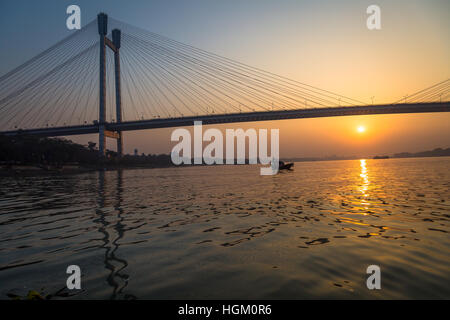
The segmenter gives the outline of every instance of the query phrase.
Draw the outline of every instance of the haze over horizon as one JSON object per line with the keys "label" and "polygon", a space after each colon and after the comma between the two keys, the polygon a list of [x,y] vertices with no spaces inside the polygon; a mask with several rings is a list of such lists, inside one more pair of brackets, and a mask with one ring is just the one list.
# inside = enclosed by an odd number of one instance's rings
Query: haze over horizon
{"label": "haze over horizon", "polygon": [[[66,9],[69,4],[79,4],[82,14],[82,26],[94,19],[99,11],[103,11],[115,18],[196,47],[305,83],[369,103],[389,103],[446,79],[450,78],[450,44],[445,40],[450,38],[450,1],[375,1],[381,8],[382,30],[371,31],[366,28],[366,9],[373,1],[281,1],[276,3],[268,1],[238,1],[216,2],[195,0],[190,2],[176,1],[135,1],[128,3],[121,1],[49,1],[44,3],[29,1],[1,1],[0,10],[5,13],[0,22],[0,35],[8,49],[0,51],[0,75],[4,74],[24,62],[71,33],[65,26]],[[345,156],[369,156],[407,151],[414,152],[450,147],[450,114],[446,113],[426,114],[380,115],[290,120],[218,125],[218,129],[233,128],[280,128],[280,153],[282,157],[320,157],[332,155]],[[124,133],[125,153],[132,153],[135,148],[144,153],[169,153],[174,143],[169,142],[172,129],[158,129]],[[69,138],[77,142],[98,141],[96,135]],[[108,141],[108,148],[115,150],[114,141]],[[357,127],[365,127],[364,132],[358,132]]]}

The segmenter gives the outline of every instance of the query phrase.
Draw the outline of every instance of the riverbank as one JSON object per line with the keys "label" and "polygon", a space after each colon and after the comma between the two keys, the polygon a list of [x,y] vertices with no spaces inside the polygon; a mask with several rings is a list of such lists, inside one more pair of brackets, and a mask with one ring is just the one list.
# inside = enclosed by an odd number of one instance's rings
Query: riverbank
{"label": "riverbank", "polygon": [[45,167],[34,165],[11,165],[9,166],[0,166],[0,177],[15,177],[30,176],[53,175],[58,175],[79,174],[97,171],[106,171],[124,169],[141,169],[164,168],[169,166],[131,166],[111,165],[101,166],[97,165],[93,166],[67,165],[60,167],[55,167],[49,166]]}
{"label": "riverbank", "polygon": [[0,177],[23,176],[30,176],[46,174],[54,175],[65,174],[76,174],[88,172],[98,170],[95,168],[90,168],[78,166],[64,166],[59,168],[53,167],[44,167],[33,165],[12,165],[8,166],[0,166]]}

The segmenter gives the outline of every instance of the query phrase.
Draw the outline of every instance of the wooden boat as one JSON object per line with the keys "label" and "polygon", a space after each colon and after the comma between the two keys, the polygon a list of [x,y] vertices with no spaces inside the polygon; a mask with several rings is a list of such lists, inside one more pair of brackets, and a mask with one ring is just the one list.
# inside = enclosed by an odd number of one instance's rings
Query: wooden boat
{"label": "wooden boat", "polygon": [[283,161],[279,161],[279,170],[293,170],[291,169],[294,165],[294,163],[284,163]]}

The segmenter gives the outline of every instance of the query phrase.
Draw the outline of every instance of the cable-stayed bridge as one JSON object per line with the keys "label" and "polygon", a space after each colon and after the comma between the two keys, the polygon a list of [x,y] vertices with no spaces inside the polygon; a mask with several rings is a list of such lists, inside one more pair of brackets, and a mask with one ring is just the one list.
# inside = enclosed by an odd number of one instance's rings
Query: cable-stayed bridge
{"label": "cable-stayed bridge", "polygon": [[206,124],[372,114],[450,112],[450,79],[446,80],[389,104],[377,105],[369,104],[299,82],[228,59],[107,17],[99,13],[98,18],[15,69],[0,77],[0,134],[11,135],[25,134],[44,136],[62,136],[99,133],[99,152],[105,154],[105,137],[117,138],[118,155],[122,153],[123,131],[192,125],[197,119]]}

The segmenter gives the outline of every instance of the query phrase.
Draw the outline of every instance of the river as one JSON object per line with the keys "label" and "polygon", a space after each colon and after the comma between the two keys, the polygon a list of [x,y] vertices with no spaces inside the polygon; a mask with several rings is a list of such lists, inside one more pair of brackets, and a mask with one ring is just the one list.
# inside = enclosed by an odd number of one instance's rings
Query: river
{"label": "river", "polygon": [[[154,169],[134,169],[56,176],[0,177],[0,299],[6,299],[12,293],[22,296],[32,289],[45,295],[60,292],[55,298],[76,299],[279,299],[334,298],[367,299],[450,298],[450,157],[435,158],[357,160],[295,163],[294,170],[273,176],[260,176],[257,165],[207,166]],[[81,270],[81,291],[64,289],[68,275],[65,271],[69,265],[78,265]],[[381,290],[369,290],[366,285],[368,265],[379,265],[381,272]]]}

